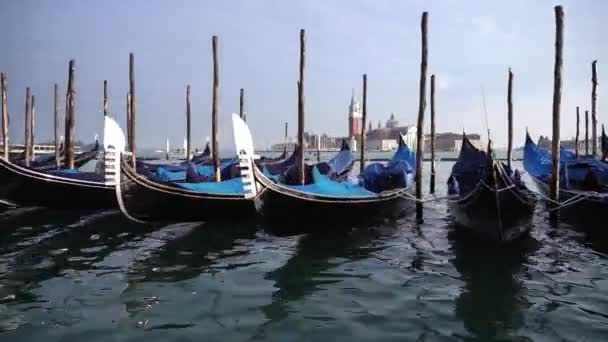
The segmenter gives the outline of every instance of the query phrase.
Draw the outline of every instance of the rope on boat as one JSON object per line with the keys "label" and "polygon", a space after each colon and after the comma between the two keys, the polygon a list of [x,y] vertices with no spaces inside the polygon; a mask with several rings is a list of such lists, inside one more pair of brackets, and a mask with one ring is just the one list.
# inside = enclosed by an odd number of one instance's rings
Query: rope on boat
{"label": "rope on boat", "polygon": [[551,212],[556,211],[570,206],[578,203],[589,198],[594,197],[598,193],[592,192],[589,194],[583,193],[579,193],[563,202],[556,201],[548,197],[547,197],[540,193],[534,193],[543,199],[555,205],[556,206],[548,209]]}
{"label": "rope on boat", "polygon": [[499,193],[506,190],[509,190],[515,187],[515,184],[512,183],[511,185],[501,188],[496,189],[488,185],[485,181],[481,180],[480,183],[488,189]]}
{"label": "rope on boat", "polygon": [[426,203],[436,201],[440,201],[451,198],[453,196],[444,196],[440,197],[434,196],[430,196],[425,198],[419,199],[414,195],[411,194],[407,192],[405,192],[397,194],[398,197],[410,200],[419,203]]}

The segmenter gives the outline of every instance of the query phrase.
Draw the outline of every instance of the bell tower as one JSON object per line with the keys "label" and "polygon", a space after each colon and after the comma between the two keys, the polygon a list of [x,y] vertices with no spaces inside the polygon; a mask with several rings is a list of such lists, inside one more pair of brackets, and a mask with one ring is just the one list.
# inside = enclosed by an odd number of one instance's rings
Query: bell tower
{"label": "bell tower", "polygon": [[362,114],[360,105],[355,96],[355,90],[353,89],[350,103],[349,108],[349,116],[348,114],[349,122],[349,138],[355,137],[357,140],[362,131]]}

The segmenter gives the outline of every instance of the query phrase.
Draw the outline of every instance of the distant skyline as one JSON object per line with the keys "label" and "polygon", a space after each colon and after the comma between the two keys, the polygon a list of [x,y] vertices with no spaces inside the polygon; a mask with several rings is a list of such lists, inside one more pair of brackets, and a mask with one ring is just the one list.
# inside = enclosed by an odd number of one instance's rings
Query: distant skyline
{"label": "distant skyline", "polygon": [[[223,152],[233,148],[230,114],[238,111],[239,88],[245,88],[245,106],[256,146],[261,148],[283,140],[283,125],[287,120],[291,137],[296,133],[299,30],[304,27],[307,37],[306,102],[306,131],[345,137],[348,131],[348,106],[353,87],[361,97],[361,74],[368,73],[368,117],[374,127],[394,112],[402,125],[416,123],[420,53],[420,17],[423,11],[429,11],[429,75],[436,74],[437,132],[477,132],[487,139],[481,88],[486,96],[489,127],[497,148],[506,145],[506,100],[507,68],[514,71],[514,146],[523,145],[526,126],[534,137],[550,135],[554,42],[554,5],[563,4],[565,13],[564,83],[562,105],[562,139],[567,139],[575,134],[575,107],[590,111],[591,61],[598,59],[598,122],[608,124],[608,100],[602,87],[608,83],[608,47],[601,38],[608,35],[604,20],[608,7],[608,1],[466,1],[446,0],[374,1],[270,0],[248,1],[146,1],[8,0],[0,2],[0,19],[4,31],[0,38],[0,70],[8,74],[8,93],[11,141],[22,142],[25,87],[29,85],[36,96],[36,140],[47,141],[52,135],[52,83],[60,84],[62,114],[69,58],[76,60],[77,118],[77,138],[87,142],[103,132],[102,107],[103,79],[109,80],[110,110],[124,127],[129,51],[135,54],[137,90],[137,139],[139,147],[163,148],[168,137],[174,146],[181,146],[185,133],[185,89],[191,83],[194,146],[203,146],[210,132],[212,66],[211,59],[211,36],[219,35],[220,57],[220,145]],[[429,128],[428,97],[424,132]]]}

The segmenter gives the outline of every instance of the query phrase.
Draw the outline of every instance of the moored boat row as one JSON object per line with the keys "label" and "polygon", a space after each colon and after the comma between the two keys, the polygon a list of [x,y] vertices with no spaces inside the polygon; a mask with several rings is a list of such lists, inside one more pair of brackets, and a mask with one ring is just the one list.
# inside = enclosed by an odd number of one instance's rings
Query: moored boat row
{"label": "moored boat row", "polygon": [[[251,218],[257,215],[283,222],[285,231],[293,225],[302,225],[306,231],[314,230],[319,220],[346,224],[363,219],[382,219],[407,215],[415,207],[420,222],[424,202],[439,199],[422,197],[422,148],[426,97],[427,39],[427,13],[422,16],[422,50],[420,95],[416,150],[401,141],[390,162],[365,165],[365,148],[361,148],[361,171],[352,172],[355,158],[346,141],[331,160],[306,163],[304,159],[304,29],[300,33],[300,78],[298,82],[298,144],[289,156],[286,150],[279,158],[261,158],[255,154],[253,138],[245,119],[241,89],[241,113],[231,115],[236,151],[228,159],[220,159],[218,141],[219,73],[217,65],[217,36],[212,39],[213,54],[212,145],[200,155],[191,156],[190,131],[190,86],[187,87],[187,151],[185,160],[158,163],[137,158],[135,142],[135,107],[134,56],[130,55],[130,84],[128,97],[126,134],[119,125],[107,112],[107,99],[104,95],[104,158],[93,172],[79,170],[80,166],[95,159],[101,149],[99,143],[80,155],[74,155],[74,61],[70,62],[66,100],[66,147],[52,159],[34,160],[27,154],[25,163],[9,159],[6,153],[0,160],[0,198],[16,204],[68,209],[95,209],[118,208],[129,218],[139,222],[162,221],[197,221]],[[509,124],[508,158],[505,164],[495,159],[488,129],[488,145],[484,152],[463,136],[459,157],[447,182],[447,199],[450,213],[456,223],[485,239],[503,242],[516,240],[530,230],[537,197],[524,183],[521,172],[512,166],[512,74],[509,70],[508,120]],[[524,152],[524,167],[540,192],[552,205],[551,212],[559,210],[589,211],[589,216],[605,215],[607,206],[608,165],[605,161],[608,154],[608,138],[602,128],[601,147],[602,159],[596,156],[597,139],[593,139],[593,153],[581,156],[559,149],[559,134],[553,136],[553,151],[544,151],[527,136]],[[6,87],[2,76],[2,121],[5,146],[7,141]],[[365,126],[367,75],[364,75],[363,128]],[[434,77],[431,78],[431,110],[434,114]],[[26,116],[33,120],[33,109],[26,109]],[[26,141],[32,140],[32,131],[27,131]],[[363,145],[366,137],[363,132],[361,139]],[[593,108],[594,128],[596,122]]]}

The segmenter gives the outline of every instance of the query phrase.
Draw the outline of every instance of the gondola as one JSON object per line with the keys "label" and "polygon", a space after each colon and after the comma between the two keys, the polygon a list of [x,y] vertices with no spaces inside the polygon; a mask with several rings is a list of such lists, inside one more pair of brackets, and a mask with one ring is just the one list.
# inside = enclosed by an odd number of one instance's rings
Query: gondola
{"label": "gondola", "polygon": [[[97,157],[100,151],[100,144],[96,138],[95,142],[82,148],[83,152],[76,154],[74,161],[74,168],[78,169]],[[51,155],[43,155],[39,156],[30,162],[30,168],[42,171],[52,170],[57,169],[57,164],[55,154]],[[25,166],[25,157],[23,152],[19,157],[15,157],[10,159],[12,163],[22,166]],[[62,143],[60,149],[60,163],[64,164],[65,158],[65,152]]]}
{"label": "gondola", "polygon": [[[305,223],[304,229],[314,230],[316,225],[307,223],[323,221],[328,222],[339,221],[344,223],[365,218],[395,216],[406,212],[413,207],[412,194],[414,187],[415,154],[410,151],[403,141],[387,167],[380,164],[370,164],[356,179],[336,180],[327,175],[323,175],[315,165],[312,169],[312,178],[309,185],[289,185],[282,182],[279,178],[270,176],[264,168],[256,167],[252,170],[260,193],[255,204],[264,216],[273,219],[278,218],[282,223],[283,229],[289,230],[293,224]],[[247,125],[237,116],[233,121],[242,127],[242,137],[235,132],[235,139],[238,144],[240,139],[251,141],[251,136]]]}
{"label": "gondola", "polygon": [[514,240],[525,234],[530,228],[536,202],[534,194],[528,190],[521,177],[519,171],[510,169],[507,165],[495,160],[489,143],[487,153],[477,149],[463,133],[462,145],[458,159],[453,168],[447,183],[448,187],[448,202],[449,210],[457,225],[467,229],[484,239],[501,242],[506,242]]}
{"label": "gondola", "polygon": [[[26,167],[0,157],[0,177],[3,181],[0,186],[0,198],[7,200],[18,205],[29,206],[38,206],[62,209],[103,209],[116,207],[116,201],[114,193],[114,186],[111,182],[107,182],[103,175],[95,172],[83,172],[76,170],[50,170],[44,171]],[[115,124],[114,120],[105,117],[106,131],[108,128],[109,120]],[[89,153],[97,155],[98,145]]]}
{"label": "gondola", "polygon": [[[55,155],[53,154],[51,155],[45,155],[37,156],[34,160],[33,162],[45,163],[49,163],[55,162]],[[15,163],[24,164],[24,163],[26,156],[26,151],[24,151],[17,154],[10,156],[9,157],[11,161]],[[64,147],[63,143],[61,144],[60,145],[59,152],[60,158],[63,158],[64,151]]]}
{"label": "gondola", "polygon": [[[309,164],[305,164],[304,176],[305,178],[305,184],[310,184],[313,180],[314,167],[318,170],[320,174],[328,176],[333,180],[343,180],[351,170],[354,164],[355,159],[348,144],[343,139],[341,148],[337,154],[328,161],[319,162],[313,165]],[[296,147],[293,155],[283,163],[272,163],[273,165],[266,164],[262,162],[258,162],[255,164],[262,168],[265,174],[273,176],[282,183],[290,185],[298,185],[299,167],[296,162],[302,152],[302,148]]]}
{"label": "gondola", "polygon": [[[129,218],[135,221],[205,221],[211,219],[231,219],[255,216],[255,206],[252,199],[258,193],[252,176],[253,144],[245,142],[236,145],[239,152],[238,160],[239,176],[220,182],[165,182],[149,178],[136,172],[132,167],[128,154],[115,153],[115,161],[106,165],[106,172],[109,178],[114,177],[117,183],[115,195],[118,201],[120,210]],[[114,131],[108,136],[111,140],[109,145],[124,146],[124,135],[118,125],[114,125]],[[236,136],[238,131],[242,130],[238,122],[234,124]],[[233,120],[238,116],[233,113]]]}
{"label": "gondola", "polygon": [[[79,169],[91,161],[97,158],[101,150],[101,146],[97,139],[93,144],[85,146],[83,149],[83,152],[76,154],[74,160],[74,168]],[[54,156],[52,157],[47,157],[43,160],[34,160],[31,164],[30,162],[30,167],[40,171],[55,170],[57,169],[56,161]],[[60,163],[64,164],[65,160],[65,156],[62,152]]]}
{"label": "gondola", "polygon": [[[210,181],[214,180],[213,161],[209,156],[208,146],[205,150],[207,154],[206,159],[194,159],[190,161],[183,161],[175,163],[156,163],[137,160],[136,165],[137,173],[153,180],[177,182],[195,182]],[[275,165],[276,170],[283,171],[290,166],[295,164],[297,153],[297,149],[290,158],[284,158],[284,153],[278,158],[261,158],[256,160],[257,165]],[[226,180],[238,176],[238,159],[234,158],[220,159],[221,178]]]}
{"label": "gondola", "polygon": [[207,143],[202,153],[196,155],[195,154],[191,160],[191,162],[198,164],[209,160],[211,155],[211,151],[209,143]]}
{"label": "gondola", "polygon": [[[559,194],[560,212],[567,215],[572,214],[582,220],[591,219],[596,222],[604,222],[603,220],[608,219],[608,164],[594,157],[584,157],[577,159],[568,157],[568,153],[564,153],[564,158],[560,158],[560,189]],[[524,167],[540,191],[546,198],[550,198],[550,181],[552,177],[552,159],[551,152],[541,148],[535,144],[527,132],[524,150]]]}

